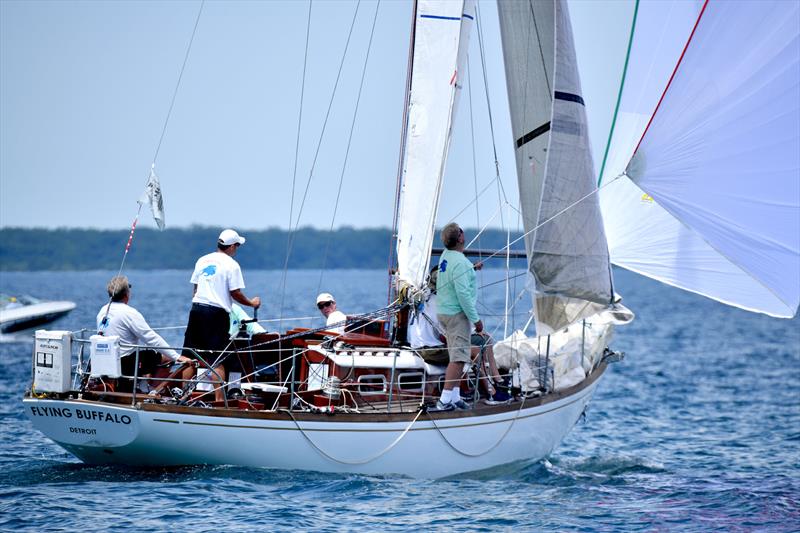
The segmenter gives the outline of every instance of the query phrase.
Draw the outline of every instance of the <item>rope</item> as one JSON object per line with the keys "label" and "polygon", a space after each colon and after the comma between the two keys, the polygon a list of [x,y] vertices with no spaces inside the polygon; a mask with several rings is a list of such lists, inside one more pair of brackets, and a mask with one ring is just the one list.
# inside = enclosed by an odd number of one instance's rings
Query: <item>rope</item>
{"label": "rope", "polygon": [[397,445],[405,436],[411,428],[417,422],[423,411],[420,409],[415,417],[397,438],[385,448],[374,455],[361,460],[353,461],[348,461],[341,459],[335,457],[325,451],[317,445],[300,425],[291,410],[282,409],[281,411],[287,413],[294,423],[296,427],[313,448],[326,458],[339,464],[352,465],[361,465],[369,463],[379,458],[387,453]]}
{"label": "rope", "polygon": [[459,454],[468,457],[479,457],[491,452],[498,446],[501,444],[515,424],[524,406],[526,398],[523,395],[520,406],[511,422],[504,432],[496,442],[484,451],[475,453],[466,452],[456,447],[444,434],[441,428],[437,425],[436,420],[428,412],[428,417],[439,434],[448,446],[453,450]]}
{"label": "rope", "polygon": [[[319,316],[304,316],[302,317],[294,317],[270,319],[265,319],[257,320],[256,323],[261,324],[271,323],[276,322],[280,322],[284,320],[289,321],[295,321],[316,320]],[[177,326],[169,326],[151,327],[155,331],[161,331],[181,329],[185,329],[187,325],[181,325]]]}

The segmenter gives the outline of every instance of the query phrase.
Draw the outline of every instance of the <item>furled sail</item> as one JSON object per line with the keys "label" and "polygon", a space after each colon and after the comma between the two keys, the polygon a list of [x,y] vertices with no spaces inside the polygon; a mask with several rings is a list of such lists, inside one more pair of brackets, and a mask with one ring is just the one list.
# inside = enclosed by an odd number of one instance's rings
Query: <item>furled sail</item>
{"label": "furled sail", "polygon": [[610,264],[598,201],[594,193],[596,186],[585,113],[567,4],[561,0],[548,1],[499,2],[498,7],[516,155],[518,179],[530,272],[537,334],[545,335],[599,312],[611,303],[613,294]]}
{"label": "furled sail", "polygon": [[800,301],[800,67],[800,3],[779,1],[769,2],[643,2],[639,7],[629,62],[608,159],[602,177],[601,201],[613,263],[669,284],[739,307],[780,317],[793,317]]}
{"label": "furled sail", "polygon": [[475,14],[474,1],[420,0],[416,7],[410,97],[398,213],[398,234],[397,241],[399,282],[419,288],[423,286],[429,263],[443,174],[450,142],[452,125],[461,85],[461,77],[467,54],[469,34]]}

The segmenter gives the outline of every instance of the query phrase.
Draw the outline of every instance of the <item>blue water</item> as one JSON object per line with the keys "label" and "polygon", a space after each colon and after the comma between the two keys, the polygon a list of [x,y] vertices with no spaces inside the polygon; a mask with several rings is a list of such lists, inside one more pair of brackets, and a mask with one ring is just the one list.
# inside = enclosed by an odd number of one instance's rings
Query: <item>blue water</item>
{"label": "blue water", "polygon": [[[800,320],[780,320],[733,309],[623,271],[616,271],[617,290],[638,316],[632,324],[619,330],[613,348],[627,352],[626,360],[610,367],[586,416],[548,460],[525,462],[442,480],[289,472],[233,467],[200,467],[148,469],[85,466],[33,429],[22,412],[21,397],[30,380],[30,334],[0,340],[0,530],[55,531],[126,529],[155,531],[354,530],[553,530],[800,531]],[[4,273],[0,273],[0,292],[75,300],[79,307],[51,328],[73,330],[92,325],[111,272]],[[153,326],[177,326],[185,324],[191,294],[187,271],[131,272],[132,304],[142,311]],[[327,272],[321,287],[335,295],[341,309],[349,313],[372,310],[386,303],[386,275],[378,271]],[[314,297],[320,286],[318,272],[290,272],[284,304],[288,317],[315,317]],[[281,273],[246,271],[247,294],[261,294],[267,306],[259,317],[273,319],[280,300]],[[491,328],[499,327],[495,316],[505,297],[501,284],[483,290],[486,304],[480,308]],[[182,330],[163,330],[168,341],[181,344]],[[483,271],[480,282],[486,285],[499,278],[499,271]],[[290,324],[318,325],[322,322],[292,320]],[[525,322],[523,314],[516,316],[517,326]]]}

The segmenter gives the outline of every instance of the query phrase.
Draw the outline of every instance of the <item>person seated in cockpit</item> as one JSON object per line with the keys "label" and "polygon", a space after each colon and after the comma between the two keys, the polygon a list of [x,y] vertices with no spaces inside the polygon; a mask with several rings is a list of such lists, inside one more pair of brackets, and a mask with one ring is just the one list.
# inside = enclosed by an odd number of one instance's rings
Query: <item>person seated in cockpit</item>
{"label": "person seated in cockpit", "polygon": [[336,302],[332,294],[328,293],[322,293],[317,296],[316,303],[317,307],[326,319],[326,325],[332,326],[335,324],[340,324],[330,328],[327,330],[333,332],[340,334],[344,334],[345,330],[345,323],[347,319],[346,315],[337,309]]}
{"label": "person seated in cockpit", "polygon": [[124,376],[132,377],[135,372],[138,377],[151,377],[160,365],[172,362],[189,363],[190,359],[181,355],[176,351],[168,347],[168,343],[150,327],[140,312],[128,304],[130,300],[132,287],[126,276],[115,276],[107,283],[107,291],[112,302],[101,307],[96,318],[98,333],[107,336],[118,336],[121,345],[144,346],[148,349],[138,349],[138,370],[136,366],[136,348],[121,346],[121,371]]}

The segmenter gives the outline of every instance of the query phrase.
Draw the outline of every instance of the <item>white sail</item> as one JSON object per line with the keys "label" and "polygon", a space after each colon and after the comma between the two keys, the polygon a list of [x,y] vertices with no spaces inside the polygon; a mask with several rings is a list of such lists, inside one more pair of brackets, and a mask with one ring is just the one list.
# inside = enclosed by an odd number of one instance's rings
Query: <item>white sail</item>
{"label": "white sail", "polygon": [[525,230],[529,237],[526,243],[533,289],[534,311],[537,335],[549,334],[581,319],[595,314],[610,304],[613,292],[608,252],[597,198],[593,193],[596,187],[585,113],[568,10],[565,1],[555,0],[546,2],[502,2],[498,3],[517,161],[518,178]]}
{"label": "white sail", "polygon": [[410,98],[398,215],[398,234],[397,241],[399,282],[422,288],[428,268],[442,180],[450,142],[452,125],[461,84],[460,79],[467,53],[469,34],[475,14],[474,1],[420,0],[416,6]]}
{"label": "white sail", "polygon": [[[664,19],[684,36],[684,43],[674,42],[654,54],[641,46],[633,48],[608,163],[603,174],[602,204],[613,262],[658,280],[738,307],[781,317],[794,316],[800,299],[800,85],[800,6],[795,2],[709,2],[701,13],[702,4],[674,3],[671,19],[657,12],[667,4],[643,3],[637,20],[635,41],[663,42]],[[646,133],[632,162],[628,161],[646,127]],[[612,181],[627,168],[628,176]],[[647,123],[658,105],[651,124]],[[665,58],[654,63],[653,56]]]}

